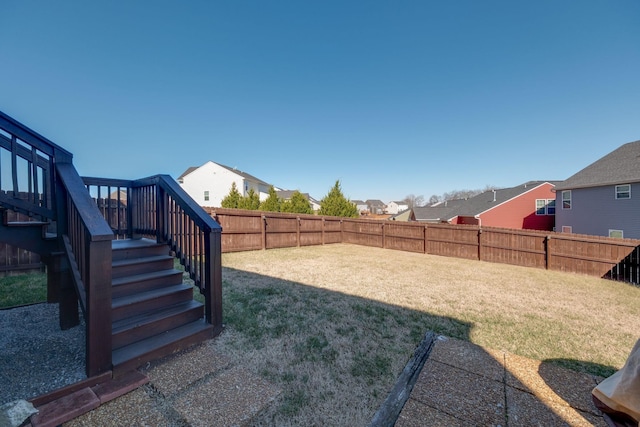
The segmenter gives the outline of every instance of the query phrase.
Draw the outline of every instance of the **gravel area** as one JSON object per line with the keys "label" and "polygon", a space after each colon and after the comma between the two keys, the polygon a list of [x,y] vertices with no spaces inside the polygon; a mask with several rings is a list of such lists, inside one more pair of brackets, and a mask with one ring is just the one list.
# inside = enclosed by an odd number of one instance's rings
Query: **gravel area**
{"label": "gravel area", "polygon": [[81,315],[81,324],[63,332],[59,326],[58,305],[42,303],[16,308],[0,310],[0,385],[0,404],[19,399],[29,399],[81,380],[86,378],[85,371],[85,326]]}

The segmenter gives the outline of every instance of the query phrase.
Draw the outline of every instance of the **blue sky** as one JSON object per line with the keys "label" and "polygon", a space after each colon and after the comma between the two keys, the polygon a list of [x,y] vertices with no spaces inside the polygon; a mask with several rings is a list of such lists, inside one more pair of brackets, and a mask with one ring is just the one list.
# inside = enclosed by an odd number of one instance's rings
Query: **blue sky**
{"label": "blue sky", "polygon": [[530,180],[563,180],[624,143],[640,140],[640,4],[637,0],[523,1],[243,1],[106,1],[4,1],[0,5],[0,109],[72,152],[80,175],[130,179],[165,173],[177,178],[184,170],[210,160],[238,168],[279,187],[302,190],[321,200],[338,179],[347,198],[400,200],[410,193],[427,198],[453,190],[514,186]]}

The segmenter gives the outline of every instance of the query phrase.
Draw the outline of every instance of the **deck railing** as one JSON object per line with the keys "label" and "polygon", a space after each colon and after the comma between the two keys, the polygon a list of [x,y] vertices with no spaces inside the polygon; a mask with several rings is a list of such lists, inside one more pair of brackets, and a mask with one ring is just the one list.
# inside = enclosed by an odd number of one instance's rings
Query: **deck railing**
{"label": "deck railing", "polygon": [[221,227],[203,208],[196,204],[176,182],[169,175],[158,175],[131,181],[126,180],[88,177],[82,178],[89,192],[96,201],[102,214],[106,219],[117,238],[132,237],[147,237],[168,245],[205,298],[205,308],[207,322],[218,328],[222,326],[221,264]]}
{"label": "deck railing", "polygon": [[83,310],[86,324],[86,372],[89,377],[111,369],[112,360],[111,327],[111,295],[112,239],[117,238],[148,236],[169,245],[206,299],[206,320],[218,330],[222,327],[221,280],[221,227],[167,175],[159,175],[135,181],[94,178],[81,179],[72,163],[72,154],[0,111],[0,206],[50,224],[50,234],[55,233],[56,245],[33,245],[46,260],[48,273],[48,302],[59,302],[61,327],[66,328],[78,323],[78,299]]}
{"label": "deck railing", "polygon": [[[0,111],[0,190],[0,206],[48,222],[57,242],[57,249],[52,252],[50,244],[41,254],[46,260],[48,273],[48,301],[60,303],[60,325],[65,328],[78,323],[78,298],[84,311],[87,332],[86,337],[86,375],[93,375],[111,369],[111,242],[113,234],[89,196],[72,162],[72,154]],[[18,198],[19,193],[27,193],[27,198]],[[61,260],[61,253],[65,254],[66,262]]]}
{"label": "deck railing", "polygon": [[54,166],[56,162],[71,162],[72,155],[68,152],[0,111],[0,191],[0,205],[30,216],[35,216],[43,220],[55,218],[55,200],[53,196],[53,186],[55,170]]}

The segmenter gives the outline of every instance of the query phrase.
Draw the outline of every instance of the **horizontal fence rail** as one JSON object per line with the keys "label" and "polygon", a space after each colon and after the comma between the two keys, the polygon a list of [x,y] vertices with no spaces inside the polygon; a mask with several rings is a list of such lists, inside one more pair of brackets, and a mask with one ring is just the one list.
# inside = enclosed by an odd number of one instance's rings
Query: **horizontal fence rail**
{"label": "horizontal fence rail", "polygon": [[222,252],[230,252],[327,244],[334,243],[346,243],[412,252],[576,273],[611,279],[640,285],[640,240],[624,239],[540,231],[483,227],[471,225],[385,221],[330,217],[314,215],[280,213],[218,208],[206,208],[209,213],[222,227]]}

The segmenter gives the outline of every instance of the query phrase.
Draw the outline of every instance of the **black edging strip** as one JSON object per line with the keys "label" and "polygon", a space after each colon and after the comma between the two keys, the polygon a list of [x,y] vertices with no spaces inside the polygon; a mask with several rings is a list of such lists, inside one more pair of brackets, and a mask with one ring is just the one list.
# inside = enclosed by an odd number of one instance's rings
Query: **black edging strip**
{"label": "black edging strip", "polygon": [[416,349],[412,357],[405,366],[394,387],[377,412],[368,427],[392,427],[396,423],[401,411],[409,397],[422,369],[432,350],[437,336],[432,332],[427,332],[420,344]]}

